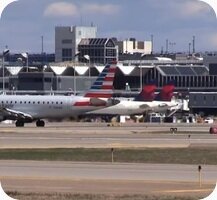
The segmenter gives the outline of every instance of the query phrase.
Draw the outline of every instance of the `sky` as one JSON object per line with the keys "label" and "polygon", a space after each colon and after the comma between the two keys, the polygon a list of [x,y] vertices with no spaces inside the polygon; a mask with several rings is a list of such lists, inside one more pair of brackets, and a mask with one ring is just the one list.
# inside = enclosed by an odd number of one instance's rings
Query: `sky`
{"label": "sky", "polygon": [[41,53],[41,35],[44,39],[44,51],[48,53],[54,53],[55,49],[55,26],[89,26],[93,23],[97,28],[97,37],[115,37],[120,40],[124,40],[132,37],[138,40],[150,40],[152,34],[154,39],[154,52],[160,52],[163,47],[165,51],[166,39],[170,41],[169,52],[188,52],[189,45],[192,41],[194,35],[196,39],[195,47],[197,52],[212,51],[217,51],[217,21],[216,16],[212,8],[206,3],[196,0],[62,0],[19,0],[7,6],[3,12],[0,21],[0,49],[4,49],[7,45],[11,52],[18,53],[20,52]]}

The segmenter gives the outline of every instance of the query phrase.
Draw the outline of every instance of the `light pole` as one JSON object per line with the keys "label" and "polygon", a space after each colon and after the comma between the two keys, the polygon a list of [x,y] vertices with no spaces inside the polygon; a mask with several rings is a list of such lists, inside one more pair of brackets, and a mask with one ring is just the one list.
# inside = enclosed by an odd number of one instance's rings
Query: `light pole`
{"label": "light pole", "polygon": [[44,51],[44,36],[42,34],[41,39],[41,52],[43,55]]}
{"label": "light pole", "polygon": [[191,43],[189,43],[189,57],[191,53]]}
{"label": "light pole", "polygon": [[[74,69],[74,95],[76,95],[76,62],[75,62],[74,63],[73,67]],[[74,61],[75,61],[76,61],[76,59],[80,54],[79,50],[75,55],[74,57]]]}
{"label": "light pole", "polygon": [[166,39],[166,54],[168,54],[168,47],[169,41],[170,40]]}
{"label": "light pole", "polygon": [[73,68],[74,66],[74,95],[76,95],[76,70],[75,72],[76,66],[74,64]]}
{"label": "light pole", "polygon": [[89,69],[88,74],[90,78],[90,56],[88,55],[84,55],[84,58],[89,61]]}
{"label": "light pole", "polygon": [[154,36],[155,35],[151,34],[151,44],[152,42],[151,50],[151,54],[155,53],[153,52],[154,50]]}
{"label": "light pole", "polygon": [[195,51],[195,36],[193,36],[192,45],[193,49],[192,50],[194,55]]}
{"label": "light pole", "polygon": [[174,42],[169,42],[169,44],[171,47],[171,53],[174,53],[174,46],[177,44]]}
{"label": "light pole", "polygon": [[29,65],[28,62],[28,53],[25,52],[21,54],[26,60],[26,64],[27,72],[29,71],[28,68],[29,68],[28,65]]}
{"label": "light pole", "polygon": [[140,91],[142,91],[142,70],[141,61],[140,64]]}
{"label": "light pole", "polygon": [[143,80],[141,79],[143,78],[142,75],[143,77],[142,66],[142,59],[145,54],[141,54],[140,59],[140,91],[142,91],[143,84]]}
{"label": "light pole", "polygon": [[5,59],[4,58],[8,53],[9,55],[9,49],[5,49],[3,52],[2,57],[2,72],[3,70],[2,74],[3,72],[3,77],[1,78],[3,78],[2,82],[3,86],[2,85],[3,94],[5,94],[5,76],[4,75],[5,71],[4,67],[5,69],[4,62]]}

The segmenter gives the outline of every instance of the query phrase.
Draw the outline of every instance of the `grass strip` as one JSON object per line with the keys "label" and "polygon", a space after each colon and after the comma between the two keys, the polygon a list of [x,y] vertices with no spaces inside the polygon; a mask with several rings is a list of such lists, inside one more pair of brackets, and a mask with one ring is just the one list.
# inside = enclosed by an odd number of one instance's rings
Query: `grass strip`
{"label": "grass strip", "polygon": [[[204,148],[177,148],[173,149],[169,148],[161,149],[154,148],[140,149],[114,149],[114,160],[115,162],[154,163],[165,163],[188,164],[202,164],[217,165],[217,148]],[[111,149],[90,149],[77,148],[73,149],[0,149],[0,160],[33,160],[44,161],[42,160],[51,161],[77,161],[100,162],[111,162]]]}

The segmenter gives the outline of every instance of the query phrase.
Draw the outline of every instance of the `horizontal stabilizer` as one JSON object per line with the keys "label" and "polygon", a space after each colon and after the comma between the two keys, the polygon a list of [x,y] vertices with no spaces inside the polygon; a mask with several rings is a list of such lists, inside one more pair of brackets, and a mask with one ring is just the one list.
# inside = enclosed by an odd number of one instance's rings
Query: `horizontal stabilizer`
{"label": "horizontal stabilizer", "polygon": [[90,101],[90,105],[93,106],[105,106],[107,102],[104,100],[97,98],[91,98]]}
{"label": "horizontal stabilizer", "polygon": [[145,110],[151,107],[147,104],[142,104],[144,105],[140,105],[139,108],[141,109],[145,109]]}

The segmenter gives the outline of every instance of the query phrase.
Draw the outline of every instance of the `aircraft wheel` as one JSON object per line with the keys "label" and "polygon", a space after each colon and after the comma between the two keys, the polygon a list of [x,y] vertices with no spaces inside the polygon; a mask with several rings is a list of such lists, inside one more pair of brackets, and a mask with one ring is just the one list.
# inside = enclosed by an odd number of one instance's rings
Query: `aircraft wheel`
{"label": "aircraft wheel", "polygon": [[174,133],[177,132],[177,128],[170,128],[170,132]]}
{"label": "aircraft wheel", "polygon": [[39,127],[44,127],[45,126],[45,122],[43,120],[40,120],[36,121],[36,126]]}
{"label": "aircraft wheel", "polygon": [[18,127],[24,127],[24,122],[22,121],[17,120],[15,124],[17,128]]}

